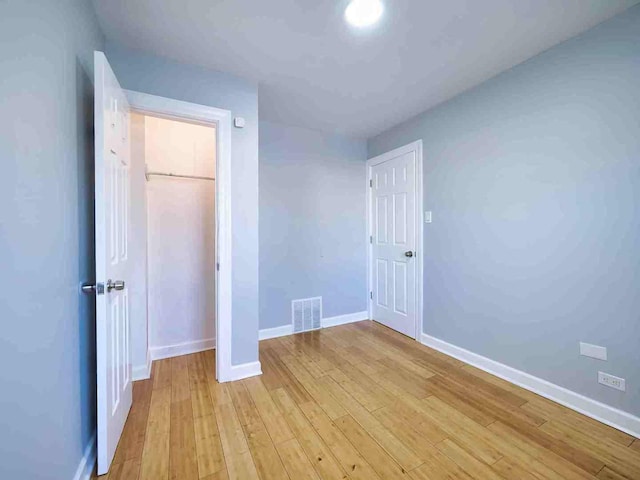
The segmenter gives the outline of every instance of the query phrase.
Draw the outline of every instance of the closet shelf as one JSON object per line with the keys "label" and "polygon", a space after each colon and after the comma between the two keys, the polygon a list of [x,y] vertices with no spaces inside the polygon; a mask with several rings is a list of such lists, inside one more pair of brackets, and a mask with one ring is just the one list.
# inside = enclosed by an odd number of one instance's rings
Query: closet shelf
{"label": "closet shelf", "polygon": [[150,176],[159,176],[168,177],[181,178],[194,179],[211,181],[215,181],[214,177],[201,176],[193,175],[185,175],[169,173],[159,172],[148,171],[145,174],[148,182]]}

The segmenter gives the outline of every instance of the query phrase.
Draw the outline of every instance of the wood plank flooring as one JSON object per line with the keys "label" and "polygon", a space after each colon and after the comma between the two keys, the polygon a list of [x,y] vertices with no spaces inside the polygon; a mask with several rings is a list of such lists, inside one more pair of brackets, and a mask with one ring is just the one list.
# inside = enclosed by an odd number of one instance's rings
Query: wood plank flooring
{"label": "wood plank flooring", "polygon": [[372,321],[368,321],[260,342],[263,376],[221,385],[214,380],[215,362],[213,351],[154,362],[151,379],[134,383],[133,405],[109,475],[100,480],[253,480],[355,479],[370,480],[509,479],[538,480],[640,480],[640,440],[607,426],[422,345]]}

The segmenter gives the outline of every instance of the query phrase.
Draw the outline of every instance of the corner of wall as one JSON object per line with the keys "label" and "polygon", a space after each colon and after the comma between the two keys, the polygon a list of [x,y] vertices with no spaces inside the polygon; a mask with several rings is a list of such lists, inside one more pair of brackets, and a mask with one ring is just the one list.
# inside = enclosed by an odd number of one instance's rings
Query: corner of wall
{"label": "corner of wall", "polygon": [[150,349],[147,349],[146,358],[146,362],[144,365],[132,366],[132,381],[135,381],[149,379],[151,376],[152,361]]}
{"label": "corner of wall", "polygon": [[94,432],[86,446],[82,457],[74,475],[73,480],[91,480],[96,461],[96,433]]}

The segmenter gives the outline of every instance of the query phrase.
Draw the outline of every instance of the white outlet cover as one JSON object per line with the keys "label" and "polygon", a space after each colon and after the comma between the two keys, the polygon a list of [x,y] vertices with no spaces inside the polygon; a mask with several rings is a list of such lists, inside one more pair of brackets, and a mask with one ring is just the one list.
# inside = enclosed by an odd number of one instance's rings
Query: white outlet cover
{"label": "white outlet cover", "polygon": [[606,347],[591,344],[583,342],[580,342],[580,355],[589,357],[594,358],[605,361],[607,360],[607,351]]}
{"label": "white outlet cover", "polygon": [[237,128],[244,128],[246,123],[245,120],[245,118],[241,117],[235,117],[234,120],[234,126]]}
{"label": "white outlet cover", "polygon": [[598,383],[606,386],[612,388],[622,391],[626,391],[626,382],[624,378],[616,377],[616,376],[599,371],[598,374]]}
{"label": "white outlet cover", "polygon": [[432,223],[432,212],[430,211],[425,211],[424,214],[424,219],[425,223]]}

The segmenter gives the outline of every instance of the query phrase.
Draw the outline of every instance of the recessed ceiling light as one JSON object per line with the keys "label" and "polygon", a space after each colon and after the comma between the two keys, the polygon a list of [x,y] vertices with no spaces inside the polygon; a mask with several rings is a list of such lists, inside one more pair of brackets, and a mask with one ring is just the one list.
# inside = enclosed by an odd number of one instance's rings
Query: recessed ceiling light
{"label": "recessed ceiling light", "polygon": [[381,0],[352,0],[345,11],[345,18],[350,24],[356,27],[365,27],[375,24],[380,18],[383,12],[384,8]]}

